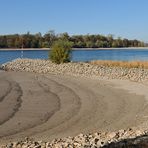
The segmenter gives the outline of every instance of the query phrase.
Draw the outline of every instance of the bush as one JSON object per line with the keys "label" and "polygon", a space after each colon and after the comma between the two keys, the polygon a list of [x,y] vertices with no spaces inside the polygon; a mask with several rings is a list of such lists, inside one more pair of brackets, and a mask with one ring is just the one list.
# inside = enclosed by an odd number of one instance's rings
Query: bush
{"label": "bush", "polygon": [[63,63],[70,62],[71,56],[71,50],[72,46],[71,42],[64,40],[57,40],[59,41],[55,41],[52,46],[51,49],[49,57],[50,57],[51,61],[58,64]]}

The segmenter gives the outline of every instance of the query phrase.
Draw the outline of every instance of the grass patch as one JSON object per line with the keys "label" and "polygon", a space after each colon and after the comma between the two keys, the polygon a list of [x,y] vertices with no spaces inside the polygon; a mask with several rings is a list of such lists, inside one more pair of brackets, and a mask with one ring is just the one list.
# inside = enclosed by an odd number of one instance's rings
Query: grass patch
{"label": "grass patch", "polygon": [[113,67],[117,67],[132,68],[139,68],[148,69],[148,61],[117,61],[103,60],[94,60],[96,61],[92,61],[89,63],[96,65],[104,66]]}

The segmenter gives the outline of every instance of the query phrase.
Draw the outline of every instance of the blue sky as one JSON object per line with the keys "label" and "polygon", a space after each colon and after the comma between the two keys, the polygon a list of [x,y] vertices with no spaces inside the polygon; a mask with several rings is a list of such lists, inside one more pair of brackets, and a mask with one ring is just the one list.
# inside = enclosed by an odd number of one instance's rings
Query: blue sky
{"label": "blue sky", "polygon": [[131,39],[139,39],[144,41],[148,41],[148,0],[0,0],[0,34],[26,33],[28,30],[32,33],[40,32],[43,34],[50,30],[55,30],[56,33],[68,32],[70,34],[88,34],[86,33],[95,34],[101,34],[105,35],[112,34],[116,37],[123,37]]}

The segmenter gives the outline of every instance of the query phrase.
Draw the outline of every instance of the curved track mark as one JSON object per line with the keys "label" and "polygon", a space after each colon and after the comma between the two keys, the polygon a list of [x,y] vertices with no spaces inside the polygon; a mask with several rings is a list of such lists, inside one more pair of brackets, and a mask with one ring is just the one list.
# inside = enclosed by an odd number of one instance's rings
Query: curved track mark
{"label": "curved track mark", "polygon": [[[16,103],[17,102],[14,107],[13,110],[12,114],[6,119],[1,122],[0,121],[0,125],[1,125],[8,121],[15,116],[15,115],[18,111],[21,106],[22,102],[21,98],[23,94],[23,92],[19,84],[15,82],[10,83],[9,81],[10,85],[11,83],[11,90],[5,97],[13,91],[14,91],[13,88],[14,86],[15,88],[15,90],[18,95],[16,99]],[[1,135],[0,137],[1,139]]]}
{"label": "curved track mark", "polygon": [[9,87],[4,95],[0,97],[0,102],[2,102],[9,93],[10,93],[12,89],[12,85],[7,79],[6,81],[9,85]]}

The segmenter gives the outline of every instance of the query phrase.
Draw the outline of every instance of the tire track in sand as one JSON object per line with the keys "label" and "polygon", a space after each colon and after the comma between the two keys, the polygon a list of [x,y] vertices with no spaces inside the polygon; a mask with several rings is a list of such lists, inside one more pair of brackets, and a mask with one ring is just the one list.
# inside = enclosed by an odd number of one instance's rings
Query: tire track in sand
{"label": "tire track in sand", "polygon": [[[30,126],[25,126],[27,127],[21,128],[22,129],[15,131],[14,129],[14,133],[12,130],[12,132],[8,132],[2,135],[0,135],[0,139],[1,138],[14,135],[19,133],[22,132],[23,132],[30,129],[43,124],[44,123],[49,120],[50,117],[54,115],[53,114],[59,110],[60,108],[60,100],[58,96],[50,91],[48,88],[48,90],[44,87],[42,86],[45,85],[41,83],[43,82],[37,82],[38,86],[44,91],[44,93],[48,94],[52,94],[53,97],[57,99],[58,106],[55,110],[48,112],[45,113],[40,120],[40,122]],[[7,121],[9,120],[15,115],[13,113],[13,116],[12,115],[10,119],[10,116],[7,120]],[[14,108],[15,111],[18,111],[17,108]],[[4,124],[4,123],[5,122],[1,123]]]}
{"label": "tire track in sand", "polygon": [[[52,88],[52,92],[58,96],[60,100],[61,103],[63,99],[66,99],[62,97],[61,93],[66,92],[68,92],[69,96],[68,100],[69,99],[71,101],[68,101],[72,103],[75,102],[76,106],[72,108],[70,108],[69,113],[69,115],[62,120],[56,124],[54,123],[55,124],[50,127],[45,128],[43,131],[43,129],[39,132],[44,132],[44,131],[53,129],[67,122],[71,119],[78,114],[81,108],[81,98],[76,94],[74,90],[69,87],[66,86],[52,79],[45,77],[47,76],[42,76],[42,82],[42,83],[39,83],[43,85],[41,86],[45,88],[44,89],[48,90],[49,89],[51,90]],[[64,108],[60,107],[59,112]],[[51,83],[50,87],[49,85],[51,82],[55,84],[53,85]],[[57,87],[53,88],[53,86],[55,86]],[[44,81],[45,81],[44,84],[43,81]],[[46,79],[47,81],[44,80]],[[48,81],[48,85],[47,83]]]}
{"label": "tire track in sand", "polygon": [[[3,100],[0,104],[0,125],[1,125],[8,121],[15,116],[15,115],[18,111],[21,106],[22,101],[21,98],[23,94],[23,92],[20,86],[17,82],[13,82],[13,81],[11,82],[7,80],[5,81],[8,82],[10,87],[9,86],[8,90],[2,98]],[[7,113],[4,112],[8,111],[7,112]]]}
{"label": "tire track in sand", "polygon": [[[2,140],[4,139],[9,140],[10,138],[14,139],[18,139],[23,138],[27,136],[32,136],[35,138],[43,139],[47,137],[48,138],[55,138],[77,134],[81,132],[89,132],[101,130],[109,130],[129,127],[135,123],[135,125],[139,125],[139,122],[136,123],[132,119],[137,113],[140,109],[144,102],[142,98],[137,96],[134,94],[130,94],[122,90],[118,90],[107,84],[105,86],[103,81],[100,86],[97,82],[91,80],[70,78],[61,76],[50,76],[47,78],[41,75],[36,74],[35,78],[35,74],[25,73],[9,73],[16,82],[22,87],[23,93],[22,100],[23,100],[21,108],[9,121],[4,124],[0,125],[0,134],[4,137],[0,139]],[[59,99],[60,103],[56,112],[55,111],[53,115],[53,110],[50,110],[51,104],[56,100],[54,99]],[[17,120],[21,121],[21,125],[17,125]],[[48,104],[50,106],[48,109]]]}
{"label": "tire track in sand", "polygon": [[[79,101],[80,101],[80,98],[78,98],[78,100],[76,102],[78,101],[78,103],[75,103],[79,105],[75,107],[77,108],[71,109],[73,108],[68,109],[70,110],[68,111],[72,113],[67,117],[63,119],[65,120],[58,120],[60,121],[56,123],[58,124],[52,124],[47,127],[43,128],[43,126],[42,125],[46,123],[49,120],[50,123],[50,118],[58,111],[61,109],[60,102],[61,99],[65,99],[64,98],[60,98],[57,93],[57,92],[54,93],[53,90],[51,91],[52,90],[50,89],[54,89],[49,87],[51,86],[47,84],[50,84],[50,82],[54,83],[55,88],[56,86],[56,91],[57,91],[62,92],[64,91],[65,93],[65,90],[69,92],[67,93],[74,96],[70,98],[75,99],[75,97],[78,97],[71,89],[64,86],[65,85],[60,84],[53,80],[48,80],[44,78],[46,77],[40,77],[38,81],[36,78],[36,82],[40,87],[40,88],[44,90],[44,92],[49,94],[50,93],[51,93],[56,96],[57,100],[58,98],[59,105],[58,110],[57,108],[54,112],[50,112],[50,113],[45,115],[44,118],[41,123],[35,124],[35,125],[24,128],[15,132],[8,133],[3,135],[2,137],[1,135],[1,138],[4,137],[6,138],[7,136],[10,137],[17,135],[24,135],[26,136],[27,134],[23,134],[27,132],[32,134],[29,134],[30,135],[35,134],[39,132],[39,133],[46,131],[48,128],[48,130],[54,128],[59,125],[62,124],[70,119],[78,113],[76,112],[80,112],[79,111],[81,104]],[[42,81],[44,80],[42,79],[46,80],[46,83]],[[37,127],[41,127],[41,130],[40,128]],[[39,128],[39,131],[38,130]],[[32,132],[29,132],[30,131]]]}
{"label": "tire track in sand", "polygon": [[[0,97],[0,102],[2,102],[5,98],[11,91],[12,89],[12,84],[7,80],[6,80],[3,82],[0,83],[7,83],[8,85],[8,87],[5,93],[1,96]],[[3,80],[2,79],[2,81],[3,81]]]}

